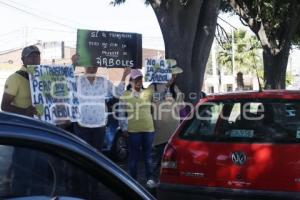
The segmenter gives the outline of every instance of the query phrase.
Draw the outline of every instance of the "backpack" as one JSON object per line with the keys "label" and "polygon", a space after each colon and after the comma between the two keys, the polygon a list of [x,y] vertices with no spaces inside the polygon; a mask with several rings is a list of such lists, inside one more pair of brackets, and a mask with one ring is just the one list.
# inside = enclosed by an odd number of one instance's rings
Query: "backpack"
{"label": "backpack", "polygon": [[27,72],[22,70],[19,70],[15,72],[15,73],[20,75],[26,79],[29,80],[29,76]]}

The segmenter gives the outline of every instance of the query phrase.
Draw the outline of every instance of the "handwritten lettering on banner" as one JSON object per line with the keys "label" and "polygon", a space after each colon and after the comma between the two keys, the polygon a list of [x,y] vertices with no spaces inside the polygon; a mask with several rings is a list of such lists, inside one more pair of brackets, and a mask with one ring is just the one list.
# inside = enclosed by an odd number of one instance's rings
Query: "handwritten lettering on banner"
{"label": "handwritten lettering on banner", "polygon": [[171,78],[172,75],[171,71],[172,72],[169,65],[170,65],[168,61],[164,60],[147,59],[145,63],[144,73],[145,77],[144,75],[145,82],[158,83],[167,83]]}
{"label": "handwritten lettering on banner", "polygon": [[124,67],[141,68],[142,64],[142,35],[135,33],[110,32],[106,31],[100,31],[86,30],[79,29],[77,32],[77,53],[79,57],[78,65],[87,67],[94,66],[111,68]]}
{"label": "handwritten lettering on banner", "polygon": [[36,117],[43,121],[48,122],[53,124],[57,124],[65,120],[76,121],[79,115],[79,103],[77,95],[77,89],[76,80],[74,74],[74,70],[72,65],[65,66],[53,65],[34,65],[26,67],[29,74],[32,101],[37,110],[38,114]]}

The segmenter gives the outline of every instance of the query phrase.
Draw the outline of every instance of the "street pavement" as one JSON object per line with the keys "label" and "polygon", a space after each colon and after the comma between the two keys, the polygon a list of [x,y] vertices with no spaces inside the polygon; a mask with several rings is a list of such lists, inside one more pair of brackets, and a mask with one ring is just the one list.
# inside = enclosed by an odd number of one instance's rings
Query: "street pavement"
{"label": "street pavement", "polygon": [[[141,158],[139,163],[138,170],[138,179],[137,181],[145,188],[154,196],[156,196],[156,188],[151,189],[146,186],[146,182],[147,182],[145,175],[145,170],[144,163],[142,159]],[[157,170],[154,170],[154,180],[157,184],[158,183],[159,177],[159,169],[156,169],[156,163],[153,162],[153,168]],[[119,165],[118,166],[128,173],[127,162],[119,162],[115,164]]]}

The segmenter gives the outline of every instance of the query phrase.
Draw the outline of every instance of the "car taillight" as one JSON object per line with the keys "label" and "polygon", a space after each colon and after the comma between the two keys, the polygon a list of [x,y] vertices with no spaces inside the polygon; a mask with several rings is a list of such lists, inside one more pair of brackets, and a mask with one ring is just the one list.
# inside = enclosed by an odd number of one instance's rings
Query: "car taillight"
{"label": "car taillight", "polygon": [[177,173],[177,154],[176,150],[171,144],[167,144],[166,148],[165,148],[161,164],[161,173],[168,173],[168,174],[176,171]]}

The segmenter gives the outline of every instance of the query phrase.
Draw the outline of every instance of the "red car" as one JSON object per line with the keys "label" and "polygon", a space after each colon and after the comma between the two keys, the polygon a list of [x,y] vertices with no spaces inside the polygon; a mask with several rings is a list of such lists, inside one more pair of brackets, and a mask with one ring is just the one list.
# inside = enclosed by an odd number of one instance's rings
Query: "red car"
{"label": "red car", "polygon": [[300,199],[300,92],[294,91],[264,91],[262,92],[243,92],[208,96],[202,99],[191,113],[189,119],[184,120],[167,144],[162,161],[160,180],[158,187],[158,195],[159,199],[206,199]]}

